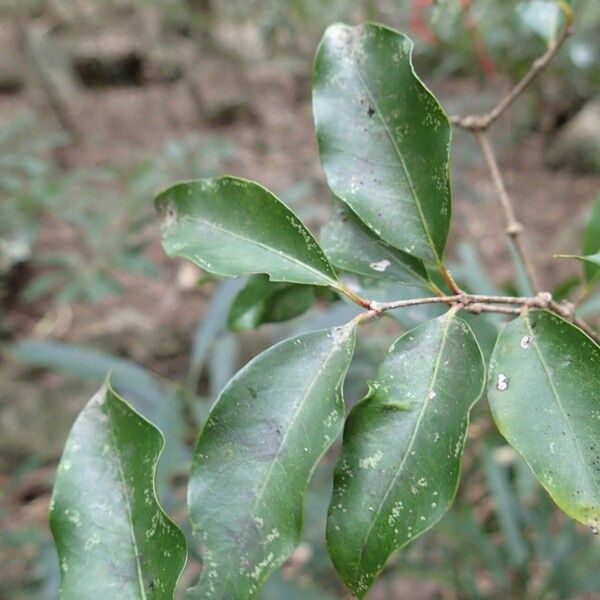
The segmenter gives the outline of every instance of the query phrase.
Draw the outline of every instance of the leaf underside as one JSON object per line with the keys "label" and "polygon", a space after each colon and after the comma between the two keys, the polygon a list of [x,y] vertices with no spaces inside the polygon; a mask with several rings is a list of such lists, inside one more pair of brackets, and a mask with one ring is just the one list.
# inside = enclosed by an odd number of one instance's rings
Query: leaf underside
{"label": "leaf underside", "polygon": [[580,330],[552,313],[537,310],[527,312],[507,325],[500,333],[490,361],[488,388],[488,397],[496,425],[507,440],[527,461],[539,481],[562,510],[576,520],[595,528],[600,527],[600,347]]}
{"label": "leaf underside", "polygon": [[162,192],[156,199],[157,208],[164,214],[162,242],[165,252],[170,256],[184,256],[208,272],[226,276],[235,276],[262,273],[268,273],[272,280],[306,284],[339,286],[339,282],[332,267],[312,235],[291,210],[265,188],[254,182],[234,177],[222,177],[179,183]]}
{"label": "leaf underside", "polygon": [[313,84],[313,108],[320,156],[330,189],[353,209],[362,221],[388,243],[405,252],[431,263],[437,263],[441,260],[449,228],[451,205],[448,167],[449,163],[450,125],[446,115],[435,98],[414,73],[411,60],[412,42],[402,34],[377,24],[365,24],[354,27],[336,23],[327,29],[317,52]]}
{"label": "leaf underside", "polygon": [[187,552],[183,534],[169,519],[158,503],[154,487],[156,465],[165,441],[159,431],[135,411],[109,387],[105,384],[82,410],[69,435],[56,477],[50,513],[50,524],[59,556],[61,575],[61,599],[66,600],[103,600],[117,596],[121,599],[171,599],[179,576],[185,564]]}
{"label": "leaf underside", "polygon": [[335,472],[334,489],[327,523],[327,543],[333,563],[345,582],[357,596],[363,597],[393,551],[403,546],[435,524],[448,509],[456,493],[470,410],[481,394],[485,380],[485,368],[480,349],[469,327],[451,311],[408,331],[393,344],[380,366],[366,398],[355,406],[346,421],[342,453]]}
{"label": "leaf underside", "polygon": [[321,244],[330,261],[339,269],[374,278],[387,279],[410,285],[429,287],[430,283],[426,269],[422,261],[389,245],[363,224],[357,216],[345,204],[339,203],[338,210],[334,218],[323,230],[321,236]]}
{"label": "leaf underside", "polygon": [[354,325],[305,334],[278,344],[258,356],[239,372],[222,391],[204,427],[195,450],[189,488],[189,505],[194,531],[202,543],[204,569],[198,586],[190,591],[190,598],[214,599],[253,598],[270,573],[286,560],[299,541],[302,521],[302,504],[307,484],[315,464],[340,433],[344,415],[342,384],[354,347]]}

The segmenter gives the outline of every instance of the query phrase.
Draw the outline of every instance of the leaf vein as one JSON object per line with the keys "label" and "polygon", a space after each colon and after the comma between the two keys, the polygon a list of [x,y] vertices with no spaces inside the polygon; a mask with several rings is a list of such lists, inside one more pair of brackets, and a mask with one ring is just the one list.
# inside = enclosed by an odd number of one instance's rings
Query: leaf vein
{"label": "leaf vein", "polygon": [[528,331],[531,338],[539,360],[547,379],[555,401],[568,428],[580,461],[588,473],[598,496],[600,499],[600,488],[592,470],[585,460],[572,425],[563,405],[553,380],[551,376],[550,371],[535,336],[528,316],[525,316],[525,320]]}
{"label": "leaf vein", "polygon": [[[209,228],[215,229],[229,236],[243,241],[251,245],[254,245],[275,254],[297,266],[300,266],[313,274],[318,275],[319,279],[328,281],[330,285],[338,286],[335,279],[329,275],[326,276],[316,268],[306,263],[299,260],[280,250],[274,248],[256,240],[243,236],[236,232],[226,229],[204,219],[195,216],[187,215],[185,218],[192,221],[204,224]],[[322,257],[326,260],[325,256]]]}
{"label": "leaf vein", "polygon": [[439,259],[438,254],[422,209],[419,198],[405,162],[403,154],[400,149],[395,138],[392,134],[389,125],[384,117],[382,112],[379,107],[377,101],[369,88],[358,66],[354,65],[359,80],[365,91],[368,95],[375,108],[377,116],[383,124],[386,133],[398,157],[400,163],[405,174],[421,224],[432,251],[434,257]]}
{"label": "leaf vein", "polygon": [[427,393],[419,414],[412,434],[406,449],[406,451],[393,476],[374,514],[369,527],[366,533],[360,548],[358,560],[356,564],[355,577],[359,572],[367,542],[384,505],[407,461],[417,436],[422,419],[430,402],[430,394],[436,382],[442,356],[447,340],[449,326],[453,318],[448,314],[442,334],[435,363],[433,368],[430,382]]}

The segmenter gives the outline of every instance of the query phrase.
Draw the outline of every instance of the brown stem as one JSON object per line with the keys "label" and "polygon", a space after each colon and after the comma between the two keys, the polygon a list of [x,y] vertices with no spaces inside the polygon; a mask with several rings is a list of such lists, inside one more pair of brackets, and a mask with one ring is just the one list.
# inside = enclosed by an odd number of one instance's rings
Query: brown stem
{"label": "brown stem", "polygon": [[528,71],[523,77],[511,90],[492,110],[487,113],[482,115],[452,116],[450,122],[462,128],[476,132],[487,130],[511,105],[516,99],[536,77],[549,63],[554,57],[572,31],[572,14],[563,9],[567,22],[566,26],[562,30],[558,38],[551,43],[544,54],[534,61]]}
{"label": "brown stem", "polygon": [[475,134],[482,151],[501,205],[504,213],[507,234],[525,269],[527,277],[534,292],[537,293],[541,290],[538,277],[533,264],[527,252],[524,242],[522,238],[523,228],[516,217],[511,199],[506,189],[498,164],[496,157],[488,137],[484,131],[478,130]]}
{"label": "brown stem", "polygon": [[350,288],[342,283],[335,287],[335,289],[347,296],[351,300],[355,303],[364,308],[370,309],[371,307],[372,301],[363,298],[350,289]]}
{"label": "brown stem", "polygon": [[453,295],[425,297],[387,302],[378,302],[361,298],[354,293],[348,294],[344,292],[349,297],[356,297],[355,302],[368,309],[356,317],[356,321],[363,322],[377,318],[387,311],[419,305],[428,304],[447,304],[452,307],[476,314],[488,312],[511,315],[518,315],[526,307],[549,310],[569,321],[577,326],[596,342],[600,344],[600,336],[586,323],[574,314],[572,304],[559,304],[554,301],[549,293],[543,292],[531,297],[468,294],[462,293]]}
{"label": "brown stem", "polygon": [[[445,303],[450,304],[454,304],[458,303],[462,304],[465,308],[475,307],[473,312],[484,311],[483,305],[507,304],[508,305],[527,306],[539,308],[552,308],[556,304],[552,302],[551,295],[547,293],[542,293],[532,297],[507,296],[495,295],[485,295],[461,293],[453,295],[416,298],[387,302],[369,301],[369,309],[379,312],[423,304]],[[501,309],[502,307],[493,307]]]}
{"label": "brown stem", "polygon": [[439,262],[438,265],[438,270],[444,281],[451,291],[456,294],[462,294],[463,291],[453,278],[451,274],[443,262]]}

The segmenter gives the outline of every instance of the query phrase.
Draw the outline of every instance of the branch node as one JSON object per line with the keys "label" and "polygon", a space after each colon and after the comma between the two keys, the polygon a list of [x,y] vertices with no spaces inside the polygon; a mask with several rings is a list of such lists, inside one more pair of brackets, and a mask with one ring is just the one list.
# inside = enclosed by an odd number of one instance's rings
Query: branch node
{"label": "branch node", "polygon": [[560,304],[561,309],[563,313],[566,318],[571,319],[575,316],[575,311],[576,307],[575,303],[569,301],[565,301]]}
{"label": "branch node", "polygon": [[534,301],[535,305],[541,308],[545,309],[550,307],[552,303],[552,295],[548,292],[540,292],[535,296]]}
{"label": "branch node", "polygon": [[371,311],[376,314],[375,315],[379,316],[385,309],[384,305],[381,303],[374,300],[371,300],[368,307],[370,311]]}
{"label": "branch node", "polygon": [[543,57],[540,57],[533,61],[533,68],[538,69],[540,69],[544,67],[546,63],[545,62],[543,59]]}
{"label": "branch node", "polygon": [[512,237],[516,237],[523,232],[523,227],[521,223],[515,221],[508,226],[506,230],[507,234]]}

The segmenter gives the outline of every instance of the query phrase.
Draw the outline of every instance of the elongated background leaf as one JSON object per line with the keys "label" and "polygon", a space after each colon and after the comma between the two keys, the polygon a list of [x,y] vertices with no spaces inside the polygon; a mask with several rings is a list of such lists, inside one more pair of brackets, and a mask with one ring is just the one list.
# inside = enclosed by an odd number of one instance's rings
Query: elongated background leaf
{"label": "elongated background leaf", "polygon": [[234,280],[226,280],[220,283],[213,295],[201,321],[195,331],[193,337],[187,381],[188,388],[193,390],[197,389],[204,365],[216,339],[226,329],[229,310],[234,299],[245,282],[241,278]]}
{"label": "elongated background leaf", "polygon": [[509,323],[500,334],[490,361],[488,395],[494,419],[500,431],[530,465],[535,475],[561,509],[575,519],[592,527],[598,527],[600,523],[600,348],[580,330],[557,316],[545,311],[531,311]]}
{"label": "elongated background leaf", "polygon": [[339,285],[333,269],[312,235],[291,210],[266,189],[257,183],[234,177],[222,177],[179,183],[161,193],[156,200],[157,207],[164,213],[163,246],[168,256],[183,256],[209,272],[226,276],[235,276],[267,272],[272,280],[319,285]]}
{"label": "elongated background leaf", "polygon": [[406,544],[436,523],[447,510],[453,500],[457,488],[470,410],[481,395],[485,381],[485,368],[480,349],[468,326],[451,311],[421,325],[405,334],[393,344],[370,385],[369,395],[353,408],[346,422],[342,452],[336,471],[327,529],[328,548],[335,566],[343,579],[358,597],[364,595],[392,552]]}
{"label": "elongated background leaf", "polygon": [[86,405],[72,428],[57,472],[50,512],[50,522],[59,557],[62,577],[61,599],[98,600],[115,597],[126,599],[171,599],[178,579],[186,560],[186,545],[183,535],[162,510],[157,501],[154,481],[157,462],[164,443],[159,431],[105,385]]}
{"label": "elongated background leaf", "polygon": [[253,598],[268,575],[286,559],[299,541],[302,518],[302,504],[307,484],[315,464],[337,436],[341,428],[344,412],[342,385],[354,348],[354,326],[347,326],[310,333],[280,343],[261,354],[240,371],[224,389],[211,412],[196,446],[189,488],[189,506],[195,533],[202,542],[204,569],[200,582],[190,593],[192,598]]}
{"label": "elongated background leaf", "polygon": [[431,263],[441,260],[449,228],[451,205],[448,169],[450,136],[450,127],[447,117],[437,101],[415,74],[411,61],[412,42],[403,35],[381,25],[365,24],[354,27],[336,23],[328,28],[318,49],[315,65],[313,88],[313,108],[321,161],[330,187],[375,233],[397,248]]}

